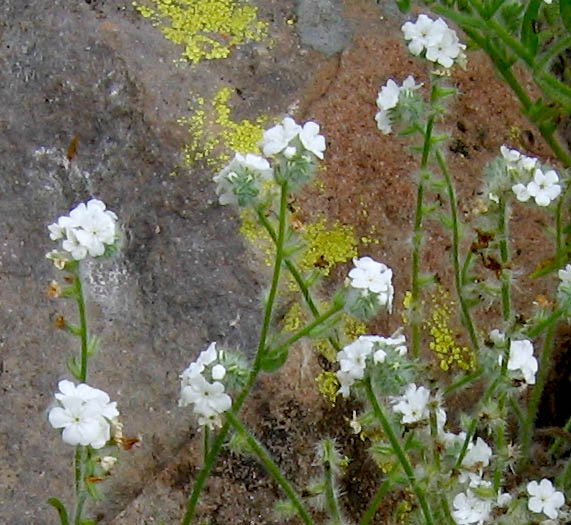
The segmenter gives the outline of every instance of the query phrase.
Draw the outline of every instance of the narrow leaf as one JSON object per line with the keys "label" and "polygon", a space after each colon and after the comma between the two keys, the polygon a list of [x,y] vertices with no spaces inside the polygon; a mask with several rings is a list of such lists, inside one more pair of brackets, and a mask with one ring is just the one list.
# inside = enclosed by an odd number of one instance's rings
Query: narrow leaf
{"label": "narrow leaf", "polygon": [[53,497],[47,500],[48,504],[55,508],[58,513],[60,520],[61,525],[69,525],[68,515],[65,507],[61,501],[57,498]]}
{"label": "narrow leaf", "polygon": [[274,372],[278,370],[284,364],[287,359],[288,355],[288,350],[285,348],[279,348],[274,351],[269,352],[262,357],[261,362],[261,369],[267,372]]}
{"label": "narrow leaf", "polygon": [[561,18],[567,30],[571,31],[571,0],[560,0],[559,6],[560,10]]}
{"label": "narrow leaf", "polygon": [[537,52],[538,44],[538,35],[535,30],[535,23],[538,17],[540,3],[544,0],[531,0],[525,12],[522,23],[521,32],[521,43],[535,56]]}

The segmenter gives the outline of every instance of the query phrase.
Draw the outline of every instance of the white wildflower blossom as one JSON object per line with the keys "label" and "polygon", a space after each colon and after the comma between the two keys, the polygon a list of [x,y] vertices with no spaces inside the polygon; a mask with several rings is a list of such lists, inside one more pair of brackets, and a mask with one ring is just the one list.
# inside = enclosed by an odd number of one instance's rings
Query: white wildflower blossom
{"label": "white wildflower blossom", "polygon": [[453,507],[452,516],[457,525],[468,525],[472,524],[481,525],[489,518],[492,508],[492,504],[490,500],[486,500],[479,497],[468,489],[465,493],[463,492],[456,495],[453,501]]}
{"label": "white wildflower blossom", "polygon": [[345,397],[349,396],[351,387],[355,381],[363,378],[366,366],[366,359],[371,354],[373,347],[373,343],[363,337],[359,337],[356,341],[346,346],[337,353],[337,360],[340,366],[340,370],[336,373],[340,386],[339,392]]}
{"label": "white wildflower blossom", "polygon": [[379,109],[375,116],[378,129],[385,134],[391,133],[392,127],[391,111],[396,108],[402,96],[408,96],[413,92],[421,87],[423,84],[416,84],[414,77],[410,74],[400,87],[393,79],[388,79],[386,84],[382,86],[377,98],[376,103]]}
{"label": "white wildflower blossom", "polygon": [[265,131],[260,145],[264,155],[269,157],[277,155],[281,153],[288,159],[292,158],[299,152],[296,146],[301,144],[302,148],[314,155],[319,159],[323,159],[323,153],[326,148],[326,144],[324,136],[319,134],[320,130],[320,126],[316,123],[312,121],[306,122],[303,127],[299,125],[290,117],[286,117],[281,123]]}
{"label": "white wildflower blossom", "polygon": [[492,450],[482,438],[478,437],[475,444],[471,443],[462,461],[461,467],[472,470],[479,470],[488,466],[492,455]]}
{"label": "white wildflower blossom", "polygon": [[401,423],[406,424],[414,423],[429,419],[430,413],[428,406],[430,395],[429,390],[422,386],[418,387],[414,383],[408,384],[403,395],[399,396],[393,396],[391,400],[393,411],[402,414]]}
{"label": "white wildflower blossom", "polygon": [[109,396],[103,391],[84,384],[75,385],[72,381],[63,380],[58,383],[59,393],[54,394],[59,405],[49,410],[48,418],[50,423],[55,429],[63,428],[62,437],[63,441],[71,445],[91,446],[96,449],[102,448],[109,440],[111,435],[110,426],[111,421],[119,415],[115,402],[110,402]]}
{"label": "white wildflower blossom", "polygon": [[548,206],[552,200],[556,199],[561,194],[561,187],[558,183],[559,179],[557,174],[554,170],[550,170],[544,173],[541,169],[535,169],[533,179],[527,186],[527,191],[531,197],[534,197],[535,201],[538,206]]}
{"label": "white wildflower blossom", "polygon": [[304,148],[313,154],[318,158],[322,160],[324,159],[323,153],[326,147],[325,139],[324,136],[319,134],[320,126],[313,121],[309,121],[304,124],[302,129],[299,133],[299,138]]}
{"label": "white wildflower blossom", "polygon": [[[523,377],[526,384],[535,384],[535,375],[538,369],[537,359],[533,355],[534,350],[533,343],[529,340],[526,339],[522,340],[512,340],[510,343],[510,355],[507,366],[507,369],[511,371],[519,371]],[[501,362],[501,355],[500,357],[500,364]]]}
{"label": "white wildflower blossom", "polygon": [[394,289],[392,283],[392,270],[382,263],[376,261],[369,257],[364,257],[360,258],[354,258],[353,262],[355,266],[349,273],[352,287],[371,293],[376,294],[380,305],[387,306],[388,312],[392,311],[392,303],[394,295]]}
{"label": "white wildflower blossom", "polygon": [[556,490],[553,486],[551,481],[547,479],[542,479],[540,483],[536,481],[532,481],[527,484],[527,491],[530,496],[528,503],[528,509],[533,512],[538,513],[543,513],[551,519],[556,519],[559,514],[559,508],[565,504],[565,498],[563,493]]}

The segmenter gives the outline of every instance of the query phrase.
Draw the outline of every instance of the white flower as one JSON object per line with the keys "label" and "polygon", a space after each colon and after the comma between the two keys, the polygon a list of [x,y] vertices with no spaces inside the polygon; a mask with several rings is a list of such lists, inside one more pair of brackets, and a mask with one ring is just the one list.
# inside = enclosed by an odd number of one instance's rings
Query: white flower
{"label": "white flower", "polygon": [[516,196],[517,199],[522,202],[526,202],[529,200],[531,196],[526,186],[520,183],[517,184],[512,186],[512,190]]}
{"label": "white flower", "polygon": [[530,496],[528,503],[528,509],[533,512],[538,513],[542,512],[551,519],[556,519],[558,516],[558,509],[565,504],[565,498],[562,492],[556,491],[549,479],[542,479],[538,485],[537,481],[532,481],[527,484],[527,491]]}
{"label": "white flower", "polygon": [[509,148],[504,145],[500,146],[500,151],[502,156],[507,162],[511,164],[516,163],[520,160],[521,156],[521,154],[518,150]]}
{"label": "white flower", "polygon": [[376,364],[384,362],[387,356],[387,352],[394,352],[400,356],[404,356],[407,352],[406,339],[404,334],[399,334],[398,331],[390,337],[383,337],[375,335],[364,335],[358,338],[372,342],[378,348],[373,355],[373,362]]}
{"label": "white flower", "polygon": [[399,99],[400,89],[401,89],[395,81],[390,78],[385,85],[381,87],[381,91],[379,93],[376,101],[377,105],[380,110],[386,110],[391,109],[396,107]]}
{"label": "white flower", "polygon": [[66,251],[70,253],[73,259],[77,260],[81,260],[85,258],[88,254],[88,250],[86,246],[82,245],[76,235],[76,230],[70,229],[66,231],[67,237],[63,240],[62,244],[62,248]]}
{"label": "white flower", "polygon": [[431,18],[421,13],[415,23],[409,21],[404,24],[401,29],[403,31],[405,40],[410,40],[408,48],[411,53],[416,56],[420,54],[427,47],[431,29],[434,22]]}
{"label": "white flower", "polygon": [[485,441],[478,437],[475,446],[472,443],[462,461],[462,467],[473,470],[478,470],[489,465],[489,462],[492,455],[492,450]]}
{"label": "white flower", "polygon": [[430,395],[429,390],[422,386],[417,388],[416,384],[412,383],[406,386],[405,393],[401,396],[396,396],[391,399],[393,406],[393,411],[403,414],[401,421],[404,424],[415,423],[429,418],[430,414],[428,407],[428,403]]}
{"label": "white flower", "polygon": [[336,373],[340,386],[338,393],[342,393],[343,397],[348,397],[350,393],[350,388],[355,381],[363,378],[366,366],[366,360],[373,350],[373,342],[365,336],[361,336],[357,340],[350,344],[345,346],[342,350],[337,353],[337,360],[340,366],[340,370]]}
{"label": "white flower", "polygon": [[220,364],[216,364],[212,369],[211,373],[212,375],[212,379],[216,381],[219,381],[223,379],[226,373],[226,370],[224,366]]}
{"label": "white flower", "polygon": [[439,18],[433,23],[426,48],[426,57],[429,61],[440,63],[443,67],[450,68],[453,64],[455,59],[459,57],[465,46],[459,42],[458,38],[455,32],[449,29],[447,25],[443,20]]}
{"label": "white flower", "polygon": [[565,286],[569,286],[571,283],[571,263],[567,264],[565,268],[558,271],[558,275],[559,279],[563,282],[561,284]]}
{"label": "white flower", "polygon": [[557,184],[559,180],[557,174],[554,170],[550,170],[544,173],[539,169],[535,169],[533,180],[527,185],[527,191],[530,196],[534,197],[536,204],[540,206],[548,206],[552,200],[558,197],[561,192],[561,186]]}
{"label": "white flower", "polygon": [[526,340],[512,340],[510,344],[510,355],[507,366],[508,370],[514,371],[518,370],[522,373],[524,380],[527,384],[535,384],[535,375],[538,369],[538,364],[536,359],[533,354],[534,351],[533,344],[530,340],[524,339]]}
{"label": "white flower", "polygon": [[261,143],[262,151],[265,156],[273,156],[282,151],[288,146],[290,141],[299,134],[302,129],[291,117],[286,117],[281,124],[276,125],[268,130],[264,131]]}
{"label": "white flower", "polygon": [[361,258],[354,258],[353,262],[356,267],[349,272],[349,277],[351,280],[351,286],[358,289],[362,289],[377,294],[380,305],[386,305],[389,311],[392,311],[392,302],[394,294],[394,289],[392,285],[392,270],[382,263],[375,261],[369,257],[363,257]]}
{"label": "white flower", "polygon": [[388,110],[382,110],[377,112],[375,116],[375,121],[376,119],[378,129],[385,135],[392,133],[392,122],[390,118]]}
{"label": "white flower", "polygon": [[452,512],[452,516],[455,522],[459,525],[466,525],[475,524],[482,525],[488,518],[491,512],[491,502],[480,498],[474,494],[471,490],[467,490],[466,493],[460,493],[456,495],[453,501],[454,510]]}
{"label": "white flower", "polygon": [[63,428],[62,438],[67,444],[75,445],[90,446],[97,449],[103,447],[110,438],[110,420],[119,415],[115,402],[110,402],[109,397],[105,392],[91,387],[85,384],[81,384],[76,387],[71,381],[63,380],[58,383],[59,393],[54,394],[60,406],[53,407],[49,412],[48,418],[51,425],[55,428]]}
{"label": "white flower", "polygon": [[320,129],[319,125],[312,121],[308,121],[303,126],[303,127],[299,133],[299,137],[302,144],[305,149],[313,154],[320,159],[323,159],[323,151],[326,149],[325,138],[319,134]]}

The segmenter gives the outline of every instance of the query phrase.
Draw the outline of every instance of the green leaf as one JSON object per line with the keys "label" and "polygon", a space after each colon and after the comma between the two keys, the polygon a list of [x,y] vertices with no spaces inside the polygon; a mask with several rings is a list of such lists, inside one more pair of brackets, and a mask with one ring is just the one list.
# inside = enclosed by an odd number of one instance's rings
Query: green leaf
{"label": "green leaf", "polygon": [[87,354],[90,358],[97,354],[98,348],[100,343],[100,339],[96,336],[88,336],[87,343]]}
{"label": "green leaf", "polygon": [[452,229],[453,225],[453,223],[452,219],[449,215],[445,213],[441,213],[438,217],[441,224],[448,229]]}
{"label": "green leaf", "polygon": [[81,366],[79,362],[78,361],[77,356],[71,356],[71,357],[67,359],[67,367],[70,372],[76,379],[81,380]]}
{"label": "green leaf", "polygon": [[521,42],[534,56],[537,54],[538,44],[538,35],[535,29],[535,22],[537,21],[540,3],[544,0],[531,0],[525,12],[522,23],[521,32]]}
{"label": "green leaf", "polygon": [[397,0],[397,5],[401,12],[405,13],[409,11],[410,10],[411,0]]}
{"label": "green leaf", "polygon": [[274,372],[278,370],[286,362],[288,355],[288,349],[286,348],[280,347],[275,350],[268,352],[262,357],[261,362],[261,369],[267,372]]}
{"label": "green leaf", "polygon": [[57,498],[53,497],[47,500],[47,503],[56,509],[58,513],[60,520],[61,525],[69,525],[68,515],[65,507],[61,501]]}
{"label": "green leaf", "polygon": [[560,0],[559,6],[561,18],[562,21],[567,30],[571,31],[571,0]]}
{"label": "green leaf", "polygon": [[502,6],[500,10],[500,18],[503,23],[506,27],[511,33],[516,34],[519,32],[520,25],[520,21],[524,8],[519,2],[517,2]]}

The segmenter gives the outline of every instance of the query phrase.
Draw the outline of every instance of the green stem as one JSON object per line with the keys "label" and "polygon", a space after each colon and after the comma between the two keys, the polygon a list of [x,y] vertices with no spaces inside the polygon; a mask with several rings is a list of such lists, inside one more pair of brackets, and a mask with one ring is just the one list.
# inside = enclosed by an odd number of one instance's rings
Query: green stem
{"label": "green stem", "polygon": [[500,243],[500,255],[502,268],[501,275],[501,281],[502,285],[501,289],[503,320],[507,323],[511,320],[511,302],[510,281],[511,277],[507,268],[509,261],[508,228],[507,227],[507,202],[505,196],[500,196],[498,223],[498,228]]}
{"label": "green stem", "polygon": [[559,40],[555,45],[551,44],[536,62],[534,68],[536,71],[543,70],[548,63],[555,57],[564,51],[571,46],[571,35],[570,35]]}
{"label": "green stem", "polygon": [[85,469],[86,451],[84,446],[80,445],[76,446],[74,462],[75,478],[75,498],[74,521],[74,525],[81,525],[83,509],[87,498],[87,492],[85,486],[85,477],[84,473]]}
{"label": "green stem", "polygon": [[500,418],[496,423],[495,448],[497,452],[497,457],[494,474],[494,490],[496,493],[500,490],[507,452],[505,438],[505,394],[502,394],[498,402],[498,409]]}
{"label": "green stem", "polygon": [[342,520],[335,491],[334,484],[333,466],[331,459],[335,452],[333,442],[329,439],[327,439],[323,442],[324,462],[325,492],[326,496],[327,508],[331,517],[331,525],[342,525]]}
{"label": "green stem", "polygon": [[209,437],[210,431],[208,425],[205,425],[203,429],[204,434],[203,437],[203,459],[205,464],[207,456],[208,455],[209,447],[210,435]]}
{"label": "green stem", "polygon": [[484,370],[482,367],[474,372],[463,377],[461,379],[450,385],[444,390],[444,395],[450,394],[452,392],[462,387],[478,378],[483,374]]}
{"label": "green stem", "polygon": [[[311,296],[310,292],[300,272],[292,261],[287,258],[286,257],[285,262],[286,267],[293,277],[297,284],[308,306],[314,317],[318,317],[321,315]],[[277,241],[277,236],[273,227],[262,210],[258,210],[258,216],[260,221],[274,242],[275,244]],[[329,337],[329,341],[337,352],[341,349],[339,343],[333,337]]]}
{"label": "green stem", "polygon": [[450,204],[452,221],[452,234],[453,238],[452,249],[452,253],[456,288],[461,308],[463,322],[468,330],[474,352],[478,352],[479,348],[478,340],[470,312],[463,293],[462,279],[459,258],[459,234],[458,213],[456,199],[452,182],[445,160],[440,150],[436,150],[436,154],[437,160],[446,182]]}
{"label": "green stem", "polygon": [[[432,140],[432,134],[435,115],[431,115],[428,119],[424,133],[421,166],[420,180],[418,184],[415,215],[415,220],[413,236],[412,271],[412,314],[411,318],[413,355],[415,358],[419,356],[420,348],[420,330],[421,324],[420,311],[420,253],[423,234],[422,230],[423,210],[424,183],[425,171],[428,162]],[[434,99],[436,91],[435,85],[432,87],[431,99]]]}
{"label": "green stem", "polygon": [[377,400],[374,393],[370,377],[367,377],[365,381],[368,397],[373,407],[373,411],[380,422],[394,452],[398,459],[400,464],[404,471],[408,480],[410,486],[417,498],[425,519],[427,525],[433,525],[434,523],[430,509],[425,494],[421,487],[417,484],[414,473],[406,454],[400,444],[395,432]]}
{"label": "green stem", "polygon": [[312,330],[337,313],[344,308],[344,303],[335,303],[332,307],[308,324],[302,329],[292,335],[277,347],[268,350],[269,354],[277,353],[290,346],[302,338],[310,334]]}
{"label": "green stem", "polygon": [[375,493],[368,506],[358,525],[369,525],[373,519],[383,499],[387,493],[390,489],[392,482],[391,476],[395,473],[398,467],[398,464],[395,464],[392,468],[387,477],[380,486],[376,493]]}
{"label": "green stem", "polygon": [[251,448],[258,457],[268,471],[272,476],[280,485],[290,500],[297,510],[304,523],[308,525],[314,525],[314,522],[304,506],[301,500],[296,493],[294,489],[282,473],[280,469],[272,459],[270,455],[266,450],[252,435],[237,418],[233,411],[227,411],[226,416],[231,425],[245,438]]}
{"label": "green stem", "polygon": [[79,264],[77,264],[74,269],[74,284],[75,288],[74,292],[78,308],[80,321],[81,351],[81,356],[80,381],[84,384],[87,380],[88,348],[86,312],[81,280],[79,272]]}
{"label": "green stem", "polygon": [[[283,257],[283,249],[286,229],[287,207],[287,184],[285,180],[281,185],[278,239],[276,246],[276,259],[273,272],[271,290],[266,304],[263,324],[255,359],[246,384],[234,402],[232,409],[237,414],[252,388],[261,369],[261,361],[264,351],[276,294]],[[199,473],[188,501],[182,525],[189,525],[195,513],[200,493],[205,483],[226,438],[230,427],[229,423],[225,423],[212,444],[203,466]]]}
{"label": "green stem", "polygon": [[472,419],[472,420],[464,441],[462,448],[456,462],[455,467],[456,469],[460,468],[463,460],[468,450],[468,447],[475,433],[477,425],[477,418]]}
{"label": "green stem", "polygon": [[531,440],[534,428],[538,410],[550,366],[553,338],[555,330],[555,324],[552,324],[547,331],[544,342],[541,355],[541,360],[536,380],[531,396],[528,407],[527,415],[522,430],[522,440],[520,462],[519,467],[520,473],[525,468],[529,459]]}

